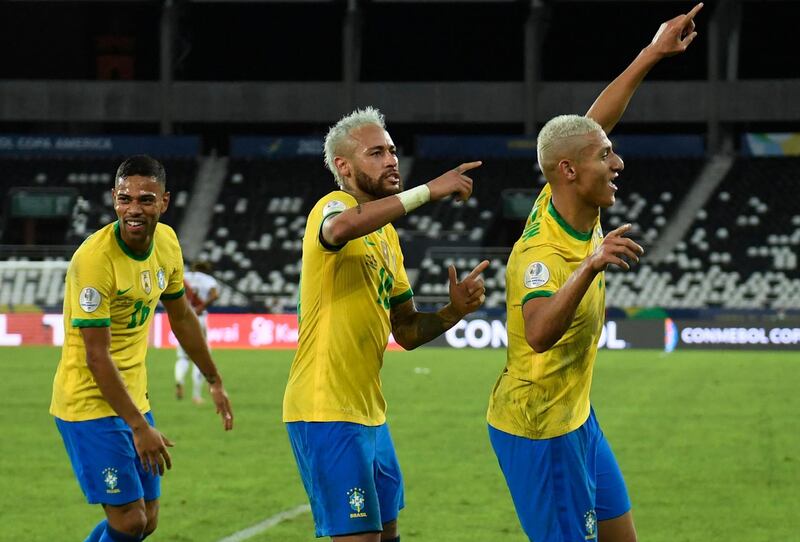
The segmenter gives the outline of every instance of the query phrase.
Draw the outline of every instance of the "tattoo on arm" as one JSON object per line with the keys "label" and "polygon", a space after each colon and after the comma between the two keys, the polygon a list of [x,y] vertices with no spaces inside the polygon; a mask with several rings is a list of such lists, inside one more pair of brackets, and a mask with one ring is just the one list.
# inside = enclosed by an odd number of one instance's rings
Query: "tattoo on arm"
{"label": "tattoo on arm", "polygon": [[212,375],[204,375],[206,380],[209,385],[212,385],[216,383],[217,382],[217,378],[216,375]]}
{"label": "tattoo on arm", "polygon": [[452,327],[457,322],[452,322],[445,318],[440,313],[410,312],[396,313],[393,311],[390,315],[393,332],[396,339],[400,337],[400,344],[405,347],[414,348],[427,343],[440,335]]}

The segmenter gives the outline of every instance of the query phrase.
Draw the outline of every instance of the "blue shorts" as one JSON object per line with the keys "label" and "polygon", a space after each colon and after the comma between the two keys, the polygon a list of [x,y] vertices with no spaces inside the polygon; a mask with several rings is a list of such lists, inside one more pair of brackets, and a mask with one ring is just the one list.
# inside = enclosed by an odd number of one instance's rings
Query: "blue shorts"
{"label": "blue shorts", "polygon": [[612,451],[599,426],[592,410],[586,422],[576,430],[556,438],[537,440],[511,435],[489,425],[489,436],[512,496],[518,517],[527,536],[537,542],[565,542],[597,540],[597,522],[618,517],[629,511],[631,506],[624,480]]}
{"label": "blue shorts", "polygon": [[[114,416],[85,421],[72,422],[54,418],[60,432],[74,472],[82,490],[90,504],[123,505],[143,498],[147,501],[156,500],[160,495],[160,477],[144,471],[135,449],[131,430],[121,417]],[[144,415],[149,424],[154,426],[153,415],[149,412]]]}
{"label": "blue shorts", "polygon": [[347,422],[301,422],[286,423],[291,444],[301,477],[311,505],[317,537],[346,535],[367,532],[381,532],[384,524],[397,519],[399,512],[404,506],[403,480],[387,424],[371,427]]}

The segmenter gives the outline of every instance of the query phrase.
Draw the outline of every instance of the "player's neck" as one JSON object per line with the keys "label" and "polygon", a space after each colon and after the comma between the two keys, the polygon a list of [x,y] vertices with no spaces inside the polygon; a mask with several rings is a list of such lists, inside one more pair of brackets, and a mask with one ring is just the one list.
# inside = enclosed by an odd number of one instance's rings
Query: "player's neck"
{"label": "player's neck", "polygon": [[346,185],[340,189],[349,194],[356,199],[358,204],[363,204],[368,202],[373,201],[377,198],[360,190],[354,188]]}
{"label": "player's neck", "polygon": [[124,232],[120,232],[122,240],[131,252],[138,256],[141,256],[147,254],[152,244],[153,240],[152,234],[140,239],[127,239]]}
{"label": "player's neck", "polygon": [[558,198],[554,191],[551,201],[551,204],[563,220],[571,227],[575,230],[582,233],[590,232],[598,218],[600,210],[598,207],[587,206],[575,198],[571,202],[569,198]]}

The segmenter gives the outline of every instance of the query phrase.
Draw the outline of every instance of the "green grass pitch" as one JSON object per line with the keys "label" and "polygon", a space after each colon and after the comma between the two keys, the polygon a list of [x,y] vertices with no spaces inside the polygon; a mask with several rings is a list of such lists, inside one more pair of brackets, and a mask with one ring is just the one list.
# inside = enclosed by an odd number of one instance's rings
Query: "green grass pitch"
{"label": "green grass pitch", "polygon": [[[798,540],[797,488],[800,477],[800,395],[797,390],[800,361],[796,353],[678,352],[667,356],[655,351],[602,352],[596,366],[592,403],[621,465],[631,493],[640,540],[649,542],[746,541]],[[214,542],[306,501],[280,417],[283,388],[293,352],[217,351],[215,355],[233,402],[237,427],[226,435],[211,405],[174,400],[172,378],[174,351],[151,349],[148,360],[151,398],[158,427],[175,442],[172,470],[164,477],[160,525],[152,541]],[[387,353],[382,375],[389,406],[389,421],[406,481],[406,508],[399,517],[403,542],[524,542],[506,487],[489,445],[484,416],[488,394],[504,361],[504,351],[464,351],[424,348],[411,353]],[[65,451],[48,410],[52,379],[60,351],[55,348],[0,348],[2,408],[0,412],[1,541],[81,541],[102,516],[101,508],[86,505],[72,474]],[[304,513],[249,540],[290,542],[314,540],[310,514]]]}

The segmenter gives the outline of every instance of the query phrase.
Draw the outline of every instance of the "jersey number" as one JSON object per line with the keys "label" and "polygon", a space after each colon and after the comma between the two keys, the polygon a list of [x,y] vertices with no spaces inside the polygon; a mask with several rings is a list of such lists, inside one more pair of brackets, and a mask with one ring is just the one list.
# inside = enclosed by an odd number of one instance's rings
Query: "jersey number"
{"label": "jersey number", "polygon": [[385,309],[390,309],[390,299],[393,288],[393,279],[385,269],[382,266],[379,272],[379,279],[377,303]]}
{"label": "jersey number", "polygon": [[[143,300],[139,300],[135,303],[133,312],[131,315],[129,324],[127,326],[128,329],[133,328],[137,326],[142,326],[146,321],[151,311],[150,307],[144,304]],[[139,315],[141,311],[141,317]]]}

